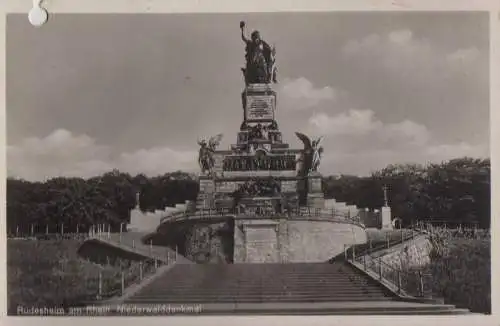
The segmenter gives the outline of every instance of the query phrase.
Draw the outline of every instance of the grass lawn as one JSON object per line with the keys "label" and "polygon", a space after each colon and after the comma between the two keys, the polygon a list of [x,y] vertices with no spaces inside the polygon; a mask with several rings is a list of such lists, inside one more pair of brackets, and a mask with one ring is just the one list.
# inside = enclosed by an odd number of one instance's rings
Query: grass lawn
{"label": "grass lawn", "polygon": [[[116,265],[100,266],[83,259],[77,256],[77,249],[82,242],[78,240],[17,240],[7,239],[8,313],[15,314],[18,306],[43,308],[64,307],[77,305],[97,299],[99,284],[99,274],[101,274],[102,284],[101,288],[103,296],[118,294],[121,288],[121,270],[126,270],[125,282],[126,286],[138,280],[138,263],[133,263],[129,261],[119,261]],[[150,264],[146,269],[145,273],[151,268]]]}

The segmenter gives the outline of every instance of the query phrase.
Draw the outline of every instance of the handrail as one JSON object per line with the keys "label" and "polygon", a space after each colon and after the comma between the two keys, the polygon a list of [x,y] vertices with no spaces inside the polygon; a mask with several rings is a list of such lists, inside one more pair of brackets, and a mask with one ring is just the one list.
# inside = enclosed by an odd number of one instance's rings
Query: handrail
{"label": "handrail", "polygon": [[[98,300],[106,299],[110,299],[115,296],[122,296],[127,288],[133,285],[141,282],[147,277],[157,272],[162,266],[175,265],[177,261],[171,260],[164,262],[156,259],[152,259],[148,261],[141,261],[124,270],[123,269],[118,272],[112,272],[107,278],[104,271],[100,271],[97,277],[91,278],[87,284],[87,287],[94,289],[96,291],[95,296]],[[119,279],[116,277],[119,275]]]}
{"label": "handrail", "polygon": [[275,210],[262,208],[259,215],[259,209],[254,212],[250,212],[248,211],[244,212],[236,210],[226,209],[201,209],[194,211],[187,211],[176,212],[170,215],[164,217],[159,221],[162,223],[168,221],[176,221],[191,217],[209,217],[233,215],[234,216],[266,216],[271,215],[287,217],[297,216],[300,217],[327,217],[340,218],[344,220],[348,220],[356,223],[362,225],[360,216],[357,214],[352,216],[349,212],[334,209],[302,207],[298,209],[291,209],[287,211],[281,212]]}
{"label": "handrail", "polygon": [[[361,252],[360,254],[356,255],[356,249],[353,245],[350,255],[348,253],[347,248],[344,249],[345,260],[354,264],[358,264],[361,269],[366,272],[371,272],[375,274],[380,282],[388,284],[400,295],[404,296],[421,297],[432,297],[431,286],[426,283],[431,283],[426,279],[433,275],[419,270],[414,271],[399,269],[383,261],[381,256],[377,257],[373,257],[372,254],[375,248],[370,248]],[[415,233],[412,232],[411,236],[403,237],[393,242],[396,244],[403,243],[403,242],[415,237]]]}
{"label": "handrail", "polygon": [[349,262],[357,264],[363,271],[372,273],[374,277],[379,281],[386,284],[401,296],[412,297],[432,297],[432,293],[429,292],[430,288],[425,279],[432,275],[421,271],[405,271],[394,267],[382,261],[381,257],[376,259],[369,256],[359,256],[353,260],[348,258]]}
{"label": "handrail", "polygon": [[[412,232],[412,233],[404,235],[399,239],[389,240],[387,235],[385,242],[384,240],[383,244],[382,242],[378,242],[376,247],[371,247],[371,243],[370,247],[362,251],[361,251],[359,255],[368,255],[372,254],[372,253],[383,249],[387,249],[391,247],[396,245],[401,244],[411,239],[415,239],[416,236],[423,234],[424,233],[418,232]],[[368,242],[370,243],[371,240]]]}

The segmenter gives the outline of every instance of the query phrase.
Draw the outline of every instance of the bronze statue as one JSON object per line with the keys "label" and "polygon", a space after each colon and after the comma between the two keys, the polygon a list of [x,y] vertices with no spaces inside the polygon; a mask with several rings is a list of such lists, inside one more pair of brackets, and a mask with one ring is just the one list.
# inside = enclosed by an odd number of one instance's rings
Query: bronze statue
{"label": "bronze statue", "polygon": [[208,172],[209,175],[213,175],[214,160],[213,155],[216,149],[219,145],[223,135],[219,134],[215,136],[210,138],[208,142],[204,139],[197,142],[200,146],[199,152],[199,156],[198,160],[202,173]]}
{"label": "bronze statue", "polygon": [[280,183],[271,177],[267,178],[269,179],[263,180],[258,180],[248,181],[241,185],[237,190],[232,193],[232,197],[240,199],[244,196],[275,196],[281,193],[281,187]]}
{"label": "bronze statue", "polygon": [[321,145],[322,137],[317,138],[312,140],[307,136],[301,133],[296,132],[297,137],[302,141],[304,145],[304,149],[300,160],[301,166],[299,173],[302,175],[306,175],[311,172],[315,172],[319,169],[321,158],[322,158],[323,148]]}
{"label": "bronze statue", "polygon": [[262,40],[258,31],[253,31],[249,40],[245,35],[245,21],[240,21],[241,36],[246,45],[246,67],[242,69],[246,84],[263,83],[268,84],[272,82],[277,83],[275,59],[276,50],[263,40]]}

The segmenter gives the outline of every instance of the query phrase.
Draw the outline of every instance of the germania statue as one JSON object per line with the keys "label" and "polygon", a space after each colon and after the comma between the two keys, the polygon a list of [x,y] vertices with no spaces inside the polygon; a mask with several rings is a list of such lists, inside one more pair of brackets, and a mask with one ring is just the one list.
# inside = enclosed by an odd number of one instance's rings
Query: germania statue
{"label": "germania statue", "polygon": [[198,162],[202,173],[208,173],[209,175],[213,175],[213,169],[215,161],[213,155],[216,149],[219,145],[223,135],[219,134],[210,138],[208,141],[204,139],[198,142],[199,146],[200,145]]}
{"label": "germania statue", "polygon": [[246,45],[246,67],[242,69],[246,84],[257,84],[261,83],[268,84],[272,82],[277,83],[277,70],[275,64],[275,58],[276,50],[263,40],[261,39],[259,31],[253,31],[249,40],[245,35],[245,21],[240,21],[241,36]]}
{"label": "germania statue", "polygon": [[302,156],[300,161],[301,165],[300,172],[302,175],[306,175],[311,172],[315,172],[319,169],[321,158],[322,158],[323,148],[321,144],[323,137],[320,137],[316,139],[311,139],[307,136],[301,133],[296,132],[297,137],[303,142],[304,148]]}

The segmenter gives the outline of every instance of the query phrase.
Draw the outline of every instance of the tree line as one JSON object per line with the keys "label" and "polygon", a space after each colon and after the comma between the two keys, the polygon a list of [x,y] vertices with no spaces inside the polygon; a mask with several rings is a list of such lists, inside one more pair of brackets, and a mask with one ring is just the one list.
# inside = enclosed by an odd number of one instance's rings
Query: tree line
{"label": "tree line", "polygon": [[87,179],[80,178],[60,177],[50,179],[44,182],[31,182],[23,180],[8,178],[7,183],[7,231],[13,233],[17,231],[25,233],[31,232],[33,225],[40,231],[52,233],[59,232],[62,224],[65,232],[86,232],[92,225],[105,224],[110,226],[112,230],[119,230],[122,223],[128,224],[130,216],[130,210],[136,206],[136,193],[140,194],[140,209],[145,212],[157,210],[190,200],[195,200],[198,192],[198,183],[195,177],[189,174],[179,171],[154,177],[148,177],[142,174],[134,176],[115,170],[108,173]]}
{"label": "tree line", "polygon": [[[93,224],[109,224],[113,230],[119,229],[121,224],[129,222],[130,210],[136,206],[136,193],[140,192],[140,210],[145,211],[152,211],[196,199],[198,191],[198,179],[193,175],[179,171],[153,177],[148,177],[142,174],[134,176],[116,170],[88,179],[79,178],[59,177],[42,182],[33,182],[9,178],[7,182],[7,230],[12,233],[17,229],[25,233],[35,226],[38,231],[58,232],[62,224],[65,232],[86,231]],[[365,177],[344,175],[323,177],[323,188],[326,198],[331,198],[363,208],[378,209],[384,204],[383,186],[387,186],[387,198],[393,214],[407,223],[417,220],[438,219],[452,223],[476,223],[483,228],[490,228],[490,159],[460,158],[441,163],[424,166],[411,164],[390,165]]]}
{"label": "tree line", "polygon": [[361,177],[345,175],[338,177],[328,177],[324,179],[323,188],[326,197],[356,205],[361,208],[378,209],[384,205],[384,187],[386,187],[388,205],[391,207],[392,216],[401,218],[403,223],[407,225],[417,221],[437,221],[450,224],[474,224],[482,228],[490,228],[490,159],[475,159],[466,157],[439,163],[435,163],[424,166],[415,164],[402,164],[390,165],[381,170],[374,172],[369,177]]}

